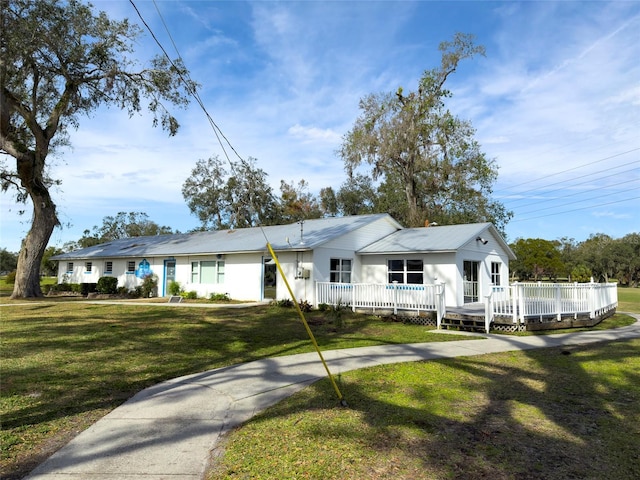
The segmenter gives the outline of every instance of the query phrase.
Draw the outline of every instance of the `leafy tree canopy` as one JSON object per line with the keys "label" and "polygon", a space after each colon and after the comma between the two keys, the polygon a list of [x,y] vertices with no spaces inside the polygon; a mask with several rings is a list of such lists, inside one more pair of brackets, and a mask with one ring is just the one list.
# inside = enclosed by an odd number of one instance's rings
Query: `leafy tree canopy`
{"label": "leafy tree canopy", "polygon": [[[14,158],[15,164],[1,164],[0,177],[2,190],[15,189],[19,201],[31,200],[33,207],[32,224],[19,255],[13,298],[40,296],[39,271],[42,257],[53,230],[59,223],[56,208],[48,190],[56,181],[48,175],[49,155],[56,147],[68,143],[69,128],[78,128],[82,117],[94,111],[101,105],[112,105],[127,111],[131,115],[141,111],[145,104],[154,117],[153,125],[160,125],[172,135],[176,133],[179,124],[166,105],[186,105],[187,97],[183,88],[186,71],[180,63],[160,56],[153,58],[143,68],[133,57],[133,44],[142,31],[127,21],[113,21],[103,12],[95,13],[92,6],[75,0],[2,0],[0,81],[0,150]],[[195,86],[190,84],[187,91]]]}
{"label": "leafy tree canopy", "polygon": [[403,193],[405,208],[399,209],[397,219],[408,226],[421,226],[426,219],[443,224],[490,221],[501,231],[511,216],[501,203],[491,199],[492,186],[497,177],[497,167],[495,161],[488,159],[474,138],[475,131],[469,122],[456,117],[445,107],[445,99],[453,95],[445,87],[446,81],[456,70],[460,61],[485,53],[484,47],[475,45],[471,35],[456,34],[452,41],[440,43],[441,65],[424,72],[416,91],[405,93],[401,86],[396,93],[369,94],[360,101],[361,114],[347,134],[339,151],[349,176],[353,176],[357,169],[369,165],[371,177],[382,182],[378,194],[391,196],[381,204],[395,203],[397,199],[396,189]]}

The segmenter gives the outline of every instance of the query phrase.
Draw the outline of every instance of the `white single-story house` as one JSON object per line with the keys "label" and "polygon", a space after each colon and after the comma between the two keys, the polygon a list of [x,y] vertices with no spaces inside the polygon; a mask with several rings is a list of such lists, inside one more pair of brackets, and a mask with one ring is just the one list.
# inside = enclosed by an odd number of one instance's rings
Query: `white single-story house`
{"label": "white single-story house", "polygon": [[184,291],[196,291],[199,296],[206,297],[213,293],[228,294],[232,299],[254,301],[291,298],[267,248],[270,244],[297,299],[316,305],[315,284],[321,282],[372,284],[444,284],[446,305],[452,307],[479,301],[491,291],[492,286],[509,286],[509,261],[516,257],[496,228],[490,223],[405,228],[387,213],[306,220],[293,224],[181,234],[125,238],[55,256],[58,263],[58,283],[97,283],[100,277],[111,276],[118,278],[118,285],[131,289],[141,284],[144,277],[150,274],[157,275],[160,296],[167,296],[169,283],[177,280]]}

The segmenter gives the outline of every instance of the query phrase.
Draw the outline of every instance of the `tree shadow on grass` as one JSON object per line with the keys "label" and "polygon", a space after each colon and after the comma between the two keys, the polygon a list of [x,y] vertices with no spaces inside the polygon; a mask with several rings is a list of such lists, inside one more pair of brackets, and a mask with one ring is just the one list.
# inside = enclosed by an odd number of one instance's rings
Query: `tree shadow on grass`
{"label": "tree shadow on grass", "polygon": [[[640,478],[640,341],[635,340],[578,347],[558,348],[376,367],[358,375],[359,381],[352,381],[349,374],[341,375],[340,387],[351,408],[344,411],[334,409],[336,402],[330,383],[326,379],[310,387],[307,392],[272,408],[252,421],[258,423],[281,417],[297,419],[291,428],[289,442],[304,442],[306,437],[314,445],[325,448],[340,440],[332,462],[342,453],[355,451],[366,459],[357,464],[346,466],[341,478],[450,479],[633,479]],[[275,443],[271,453],[286,452],[290,445]],[[343,416],[356,416],[363,420],[361,428]],[[265,472],[264,478],[282,473],[277,471]],[[329,459],[325,471],[334,467]]]}

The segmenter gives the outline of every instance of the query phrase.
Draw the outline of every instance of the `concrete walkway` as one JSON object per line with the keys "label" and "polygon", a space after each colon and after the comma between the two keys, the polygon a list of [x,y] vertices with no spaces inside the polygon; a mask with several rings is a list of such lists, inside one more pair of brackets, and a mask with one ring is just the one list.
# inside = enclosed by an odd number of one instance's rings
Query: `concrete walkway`
{"label": "concrete walkway", "polygon": [[[255,414],[327,375],[316,352],[290,356],[270,358],[173,379],[142,391],[87,429],[34,470],[27,478],[31,480],[68,480],[72,479],[111,480],[201,480],[221,435],[251,418]],[[367,347],[322,352],[333,375],[357,369],[384,364],[457,357],[536,348],[582,345],[640,337],[640,321],[630,326],[614,330],[522,337],[495,335],[482,335],[486,339],[478,340]]]}

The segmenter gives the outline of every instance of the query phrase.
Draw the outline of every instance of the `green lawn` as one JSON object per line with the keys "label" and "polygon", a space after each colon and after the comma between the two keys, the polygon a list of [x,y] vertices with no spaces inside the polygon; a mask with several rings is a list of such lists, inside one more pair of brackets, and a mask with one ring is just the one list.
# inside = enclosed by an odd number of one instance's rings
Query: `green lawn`
{"label": "green lawn", "polygon": [[[0,311],[0,413],[2,417],[0,475],[4,479],[18,478],[85,428],[141,389],[169,378],[266,357],[313,350],[295,310],[259,306],[248,310],[172,308],[163,306],[95,305],[80,301],[12,301],[4,298]],[[546,364],[556,359],[571,362],[584,357],[585,365],[601,365],[616,384],[604,384],[600,378],[578,377],[588,390],[570,390],[558,402],[583,409],[591,396],[628,429],[638,424],[638,392],[626,384],[639,385],[637,360],[640,354],[637,341],[615,347],[607,345],[564,357],[549,352],[551,360],[535,359],[537,354],[503,354],[513,366],[502,366],[502,356],[478,359],[490,365],[478,368],[474,359],[455,360],[444,370],[454,373],[449,377],[422,368],[440,368],[441,362],[390,366],[378,371],[352,372],[339,378],[351,409],[335,408],[335,396],[323,381],[264,414],[256,422],[283,421],[274,427],[288,444],[280,447],[300,453],[302,459],[314,452],[341,466],[346,460],[355,470],[344,469],[343,478],[412,478],[411,465],[433,466],[434,478],[474,478],[446,468],[431,457],[410,458],[410,453],[400,445],[406,425],[415,431],[407,437],[410,445],[422,448],[426,440],[418,435],[442,430],[444,437],[427,440],[439,445],[451,435],[455,437],[464,420],[455,422],[442,412],[454,412],[460,409],[459,401],[475,383],[483,388],[467,397],[471,409],[462,414],[472,418],[476,403],[494,394],[488,390],[482,369],[495,370],[500,385],[513,376],[516,386],[534,387],[548,392],[556,378]],[[433,333],[427,327],[382,321],[375,317],[346,315],[345,327],[340,329],[314,311],[307,318],[318,323],[312,327],[322,350],[380,344],[455,340],[461,337]],[[495,404],[508,409],[510,418],[531,418],[533,423],[517,432],[550,427],[555,421],[561,428],[552,435],[566,435],[564,424],[548,418],[544,407],[505,402],[492,403],[482,409],[484,422],[502,422]],[[234,447],[237,437],[250,436],[253,422],[233,435],[224,465],[214,478],[236,478],[234,471],[246,472],[248,456],[244,462],[235,460],[245,447]],[[640,313],[640,289],[619,289],[620,310]],[[269,439],[259,432],[253,440],[265,458],[272,456],[273,466],[261,465],[258,469],[281,468],[280,454],[267,454]],[[308,429],[299,434],[297,426],[310,424],[317,442],[293,447],[289,441],[300,442],[296,435],[309,436]],[[282,470],[277,478],[312,478],[303,470]],[[329,424],[335,427],[337,447],[331,447],[325,434]],[[360,466],[378,457],[382,463],[365,475]],[[601,325],[605,328],[629,322],[618,314]],[[560,368],[587,374],[587,366],[560,363]],[[466,435],[482,439],[486,429],[467,431]],[[509,474],[493,477],[499,471],[491,470],[491,478],[528,478]],[[462,463],[473,460],[452,448]],[[369,430],[373,417],[381,420],[376,430]],[[521,466],[507,465],[503,472],[520,471]],[[290,418],[280,414],[282,408],[295,412]],[[345,448],[345,455],[339,457],[332,448]],[[627,436],[635,443],[640,436],[639,431]],[[416,413],[396,423],[395,416]],[[307,460],[291,459],[289,468]],[[438,398],[436,414],[428,407]],[[371,435],[375,444],[362,440]],[[425,415],[436,422],[426,424]],[[393,400],[375,395],[393,395]],[[464,371],[471,376],[462,382]],[[596,396],[607,393],[606,401]]]}
{"label": "green lawn", "polygon": [[[340,389],[349,405],[348,409],[339,407],[330,383],[322,381],[268,409],[227,436],[215,468],[209,473],[208,480],[293,478],[374,480],[387,478],[412,480],[479,479],[548,479],[603,479],[632,480],[640,477],[640,341],[635,340],[568,349],[546,349],[443,360],[389,365],[349,372],[340,376]],[[640,314],[640,289],[619,289],[619,310]],[[629,316],[615,315],[596,328],[612,328],[629,324]]]}
{"label": "green lawn", "polygon": [[[17,472],[26,472],[80,431],[143,388],[170,378],[223,366],[267,357],[313,351],[312,346],[295,310],[272,307],[253,307],[245,310],[185,308],[160,306],[98,305],[80,301],[65,302],[53,301],[10,302],[0,307],[0,343],[2,391],[0,401],[2,456],[0,460],[0,477],[9,478]],[[380,344],[455,340],[462,337],[437,334],[428,327],[383,321],[373,316],[354,316],[346,311],[344,328],[337,329],[331,321],[324,322],[320,313],[314,311],[308,316],[320,347],[325,350]]]}
{"label": "green lawn", "polygon": [[349,479],[358,480],[391,479],[415,480],[476,479],[520,480],[601,479],[632,480],[640,477],[640,339],[569,349],[545,349],[434,361],[389,365],[349,372],[340,376],[340,387],[349,407],[338,407],[329,381],[321,381],[263,412],[229,435],[221,449],[221,457],[207,479]]}

